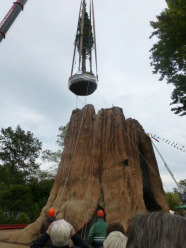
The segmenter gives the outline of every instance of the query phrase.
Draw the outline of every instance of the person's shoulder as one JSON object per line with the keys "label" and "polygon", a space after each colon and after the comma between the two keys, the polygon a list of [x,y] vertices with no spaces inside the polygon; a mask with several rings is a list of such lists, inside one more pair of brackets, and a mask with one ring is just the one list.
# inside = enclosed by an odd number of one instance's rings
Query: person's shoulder
{"label": "person's shoulder", "polygon": [[42,225],[45,225],[47,222],[47,218],[45,218],[44,220],[43,218]]}
{"label": "person's shoulder", "polygon": [[51,217],[47,219],[48,223],[51,223],[55,221],[57,219],[55,217]]}
{"label": "person's shoulder", "polygon": [[91,226],[93,227],[97,225],[97,222],[96,222]]}

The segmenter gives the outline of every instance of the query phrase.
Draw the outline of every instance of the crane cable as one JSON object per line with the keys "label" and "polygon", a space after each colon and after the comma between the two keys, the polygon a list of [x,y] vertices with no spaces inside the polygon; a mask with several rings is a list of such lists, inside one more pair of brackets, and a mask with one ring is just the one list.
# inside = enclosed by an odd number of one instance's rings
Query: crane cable
{"label": "crane cable", "polygon": [[96,35],[95,24],[95,20],[94,7],[93,0],[91,0],[92,2],[92,7],[93,21],[93,28],[94,38],[95,52],[95,56],[96,70],[96,75],[98,81],[98,72],[97,57],[97,52],[96,39]]}
{"label": "crane cable", "polygon": [[[73,57],[71,71],[71,77],[73,74],[74,64],[76,52],[76,49],[77,45],[75,40],[74,47]],[[81,12],[82,0],[81,1],[79,13],[78,22],[77,26],[77,30],[76,34],[77,34],[79,26],[80,16]]]}
{"label": "crane cable", "polygon": [[[89,204],[91,196],[92,185],[93,169],[94,157],[95,156],[91,155],[92,161],[91,161],[89,177],[88,188],[87,199],[86,199],[84,215],[83,221],[83,225],[86,222],[85,228],[84,231],[84,239],[85,237],[87,226],[88,223],[84,220],[87,220],[88,215],[89,211]],[[75,155],[77,147],[77,146],[79,139],[82,127],[83,120],[85,111],[84,112],[84,108],[83,111],[81,120],[80,127],[78,135],[75,146],[72,158],[70,164],[68,172],[66,178],[65,183],[64,183],[62,192],[61,192],[58,204],[57,209],[58,210],[61,202],[62,198],[67,182],[67,181],[69,177],[72,166],[73,159]],[[77,164],[76,166],[75,173],[75,178],[76,176],[77,168]],[[83,229],[84,227],[82,227],[82,233],[81,235],[83,239]],[[91,154],[93,154],[93,148],[90,150],[92,151]],[[56,211],[56,216],[58,212],[59,211]],[[86,146],[88,150],[88,145],[86,145]],[[90,139],[87,139],[87,143],[89,140]],[[92,129],[93,131],[93,127],[92,125]],[[73,140],[72,141],[73,143]],[[94,141],[93,142],[94,144]],[[94,145],[93,146],[94,148]]]}
{"label": "crane cable", "polygon": [[71,171],[72,165],[73,160],[76,152],[77,146],[79,139],[82,127],[84,115],[84,111],[85,112],[83,108],[82,119],[81,117],[80,127],[78,135],[74,149],[73,155],[69,166],[68,172],[66,177],[65,182],[63,186],[63,189],[60,195],[59,201],[57,207],[58,210],[59,208],[60,202],[61,202],[65,187],[66,187],[67,181],[69,177]]}

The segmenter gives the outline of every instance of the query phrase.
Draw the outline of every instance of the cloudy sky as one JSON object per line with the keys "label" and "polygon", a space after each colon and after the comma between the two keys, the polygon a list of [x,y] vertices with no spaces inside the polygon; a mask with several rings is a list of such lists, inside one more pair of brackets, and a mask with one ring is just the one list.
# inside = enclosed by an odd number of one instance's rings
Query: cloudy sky
{"label": "cloudy sky", "polygon": [[[19,16],[0,45],[0,129],[10,126],[14,128],[19,124],[23,129],[32,131],[43,143],[43,148],[56,149],[55,143],[58,132],[58,126],[66,124],[69,120],[73,109],[83,107],[84,97],[77,99],[68,89],[67,85],[70,74],[73,50],[73,45],[77,24],[80,0],[28,0],[24,10]],[[116,106],[121,107],[126,118],[130,117],[138,120],[146,131],[182,145],[186,145],[186,119],[173,114],[170,109],[172,86],[158,80],[159,75],[154,75],[150,66],[149,51],[156,39],[148,39],[153,30],[148,22],[156,20],[156,16],[166,7],[166,2],[162,0],[132,0],[128,1],[120,0],[94,0],[95,9],[98,61],[99,86],[97,91],[87,98],[87,103],[93,104],[96,110]],[[186,178],[186,153],[160,141],[156,145],[178,181]],[[163,162],[157,153],[158,163],[165,190],[170,190],[176,186],[171,177],[165,168]],[[2,20],[12,5],[13,0],[0,0],[0,20]],[[47,168],[46,164],[41,168]]]}

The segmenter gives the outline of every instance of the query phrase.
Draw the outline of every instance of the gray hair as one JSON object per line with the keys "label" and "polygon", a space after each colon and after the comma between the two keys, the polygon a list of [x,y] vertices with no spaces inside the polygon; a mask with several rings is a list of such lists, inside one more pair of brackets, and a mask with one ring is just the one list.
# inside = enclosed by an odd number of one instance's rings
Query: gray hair
{"label": "gray hair", "polygon": [[129,228],[127,248],[182,248],[186,248],[186,222],[183,217],[179,216],[172,215],[168,213],[152,212],[154,213],[147,213],[135,216],[132,220]]}
{"label": "gray hair", "polygon": [[64,246],[68,245],[70,233],[70,228],[69,223],[62,219],[63,220],[58,220],[54,222],[53,221],[53,225],[51,229],[50,236],[51,240],[53,245],[57,247]]}
{"label": "gray hair", "polygon": [[124,234],[119,231],[114,231],[110,233],[105,240],[103,244],[104,248],[125,248],[127,243],[127,238]]}

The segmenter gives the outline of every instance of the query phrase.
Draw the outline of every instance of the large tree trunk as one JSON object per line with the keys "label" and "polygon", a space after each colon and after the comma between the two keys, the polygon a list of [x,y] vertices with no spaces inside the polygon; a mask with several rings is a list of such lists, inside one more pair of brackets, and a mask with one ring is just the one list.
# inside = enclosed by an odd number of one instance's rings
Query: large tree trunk
{"label": "large tree trunk", "polygon": [[58,169],[57,175],[46,206],[42,209],[40,217],[32,224],[27,227],[18,235],[12,235],[8,241],[15,242],[28,243],[37,238],[41,222],[50,207],[54,207],[58,211],[57,218],[63,218],[71,223],[85,237],[95,219],[97,209],[101,208],[105,211],[107,223],[120,222],[126,230],[130,220],[134,214],[140,211],[153,210],[169,211],[163,188],[150,138],[145,133],[142,127],[136,120],[130,119],[125,120],[122,109],[116,107],[109,109],[101,109],[96,116],[93,105],[87,105],[81,110],[77,109],[73,111],[65,141],[65,146]]}

